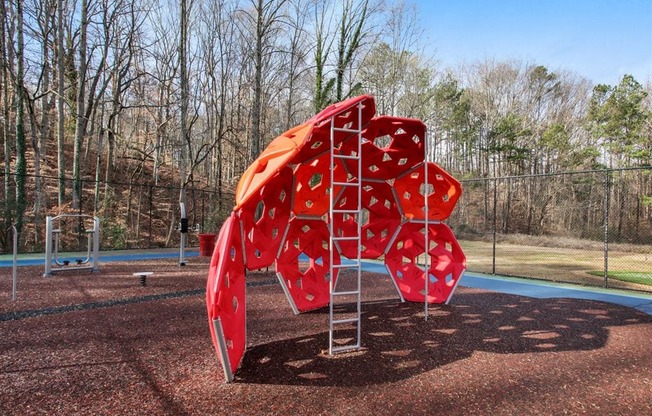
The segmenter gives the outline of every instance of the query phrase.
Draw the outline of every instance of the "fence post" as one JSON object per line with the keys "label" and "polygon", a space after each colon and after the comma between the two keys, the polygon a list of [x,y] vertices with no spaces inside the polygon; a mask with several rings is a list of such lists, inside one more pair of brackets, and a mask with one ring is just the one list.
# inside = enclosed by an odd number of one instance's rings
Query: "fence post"
{"label": "fence post", "polygon": [[498,179],[494,178],[493,206],[493,222],[492,229],[493,227],[492,234],[493,232],[492,241],[492,274],[495,275],[496,273],[496,247],[497,229],[496,231],[497,223],[497,180]]}
{"label": "fence post", "polygon": [[148,248],[152,248],[152,212],[153,206],[152,208],[153,198],[153,190],[151,182],[149,184],[149,221],[148,242]]}
{"label": "fence post", "polygon": [[610,194],[611,172],[609,169],[605,169],[605,179],[604,190],[605,194],[604,201],[604,221],[603,225],[604,229],[604,287],[607,288],[608,286],[608,264],[609,242],[609,216]]}
{"label": "fence post", "polygon": [[83,220],[81,216],[83,213],[83,199],[84,183],[83,179],[80,179],[79,194],[79,203],[78,214],[80,215],[78,218],[78,225],[77,229],[78,233],[78,249],[82,251],[83,240],[82,236]]}

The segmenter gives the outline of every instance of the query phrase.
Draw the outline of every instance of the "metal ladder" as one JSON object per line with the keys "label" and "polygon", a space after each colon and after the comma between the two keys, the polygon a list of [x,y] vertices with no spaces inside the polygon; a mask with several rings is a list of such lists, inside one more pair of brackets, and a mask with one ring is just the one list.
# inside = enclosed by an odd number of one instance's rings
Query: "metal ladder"
{"label": "metal ladder", "polygon": [[[329,269],[330,275],[329,346],[329,354],[359,349],[361,344],[361,234],[362,160],[361,156],[362,144],[362,103],[357,103],[357,124],[355,129],[335,127],[335,116],[331,120],[330,172],[329,207],[329,215],[328,219],[330,235],[329,242],[330,264]],[[355,155],[343,155],[335,152],[335,135],[338,131],[357,136],[357,151]],[[358,168],[356,177],[343,182],[336,182],[334,172],[336,160],[356,160]],[[334,250],[337,250],[336,244],[340,241],[352,242],[356,244],[356,258],[349,259],[349,263],[340,260],[340,264],[334,264]],[[356,227],[355,235],[351,236],[338,235],[333,219],[334,215],[351,216],[355,219]],[[335,187],[341,187],[345,190],[355,189],[355,209],[337,209],[335,205],[337,201]],[[336,331],[343,332],[350,332],[355,331],[354,336],[344,336],[336,337]],[[351,299],[355,299],[355,311],[342,310],[345,306],[349,306],[353,303]],[[345,290],[338,290],[338,287],[349,283]],[[338,277],[337,282],[333,277],[337,271]]]}

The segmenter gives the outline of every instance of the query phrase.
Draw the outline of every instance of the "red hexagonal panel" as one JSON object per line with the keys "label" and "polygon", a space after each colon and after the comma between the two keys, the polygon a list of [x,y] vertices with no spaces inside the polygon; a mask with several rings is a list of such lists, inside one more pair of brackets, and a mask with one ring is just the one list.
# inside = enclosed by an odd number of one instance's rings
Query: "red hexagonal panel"
{"label": "red hexagonal panel", "polygon": [[[383,254],[388,243],[401,221],[401,216],[390,186],[386,182],[370,181],[363,181],[361,192],[362,221],[361,226],[361,257],[369,259],[376,258]],[[340,213],[333,216],[333,221],[337,235],[347,237],[355,236],[357,232],[357,224],[354,217],[349,214]],[[347,187],[339,195],[335,204],[335,209],[350,210],[357,209],[357,188]],[[340,253],[345,256],[351,258],[357,257],[357,243],[353,241],[343,241],[338,242]]]}
{"label": "red hexagonal panel", "polygon": [[[293,218],[290,222],[286,238],[281,247],[281,251],[276,261],[276,269],[282,278],[298,310],[302,312],[322,307],[328,305],[330,301],[329,267],[330,263],[329,250],[329,232],[325,222],[321,219],[311,220]],[[333,253],[335,264],[339,264],[340,260],[338,253]],[[300,258],[303,253],[307,259]],[[331,278],[336,280],[336,275]]]}
{"label": "red hexagonal panel", "polygon": [[[297,215],[302,215],[321,216],[327,213],[329,209],[329,199],[328,192],[331,178],[330,174],[331,167],[330,154],[327,152],[316,158],[299,165],[295,168],[294,175],[295,182],[293,200],[293,212]],[[344,168],[341,160],[336,160],[332,168],[336,182],[343,182],[347,181],[349,176]],[[339,192],[340,186],[335,186],[335,193]]]}
{"label": "red hexagonal panel", "polygon": [[[211,334],[214,346],[220,354],[221,361],[224,353],[227,356],[231,370],[235,371],[244,353],[246,345],[245,318],[245,273],[242,252],[242,242],[240,236],[240,225],[235,212],[224,222],[217,239],[216,246],[210,265],[207,282],[206,302]],[[227,351],[221,351],[213,324],[213,320],[219,320],[223,331]]]}
{"label": "red hexagonal panel", "polygon": [[407,218],[421,220],[425,219],[425,195],[428,194],[428,219],[436,221],[444,220],[449,217],[461,195],[462,189],[459,182],[435,163],[428,163],[428,188],[425,182],[425,163],[422,163],[394,181],[394,187],[402,212]]}
{"label": "red hexagonal panel", "polygon": [[[311,136],[308,137],[306,142],[297,155],[293,158],[292,163],[300,163],[311,159],[324,152],[328,152],[331,145],[331,123],[337,129],[344,129],[353,130],[358,128],[358,113],[357,104],[362,102],[362,109],[361,113],[360,124],[363,128],[367,125],[374,115],[375,111],[375,104],[372,96],[364,95],[346,100],[329,106],[313,117],[307,122],[314,124]],[[337,147],[343,141],[356,135],[350,131],[334,130],[334,147]]]}
{"label": "red hexagonal panel", "polygon": [[[424,267],[417,265],[417,259],[424,254],[425,240],[424,230],[425,224],[412,222],[404,224],[392,244],[385,258],[385,263],[403,296],[407,301],[423,302],[425,297]],[[429,233],[428,237],[430,260],[428,290],[428,303],[445,303],[451,295],[465,268],[466,259],[462,250],[449,227],[440,223],[429,224]]]}
{"label": "red hexagonal panel", "polygon": [[[362,144],[362,178],[389,180],[397,177],[424,161],[424,148],[425,126],[422,122],[418,120],[383,116],[372,119],[362,136],[368,140]],[[343,143],[340,152],[346,155],[357,153],[357,140],[350,139]],[[357,172],[358,160],[347,160],[346,165],[350,172]]]}
{"label": "red hexagonal panel", "polygon": [[249,201],[240,209],[240,216],[243,225],[246,267],[250,270],[254,270],[267,267],[273,264],[279,247],[282,241],[284,231],[289,220],[292,197],[293,172],[291,168],[286,166],[280,172],[261,188],[259,195]]}

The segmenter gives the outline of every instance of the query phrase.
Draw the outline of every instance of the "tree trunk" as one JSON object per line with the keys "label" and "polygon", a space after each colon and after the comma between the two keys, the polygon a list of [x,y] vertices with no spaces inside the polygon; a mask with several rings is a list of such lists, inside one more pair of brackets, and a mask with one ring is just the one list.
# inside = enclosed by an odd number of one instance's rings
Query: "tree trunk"
{"label": "tree trunk", "polygon": [[15,177],[16,189],[16,228],[18,233],[22,234],[22,230],[24,218],[24,214],[27,204],[25,186],[26,175],[25,140],[24,111],[25,92],[24,87],[24,48],[23,25],[23,14],[22,1],[18,0],[16,4],[17,32],[17,47],[16,51],[17,65],[16,83],[15,87],[16,95],[16,173]]}
{"label": "tree trunk", "polygon": [[64,31],[63,20],[63,0],[57,0],[57,37],[56,41],[57,45],[57,75],[58,79],[57,92],[57,155],[58,177],[58,205],[61,206],[64,204],[65,192],[65,155],[64,146],[65,138],[64,134],[65,114],[65,103],[64,99],[65,89],[64,81],[65,65],[64,45],[63,38]]}
{"label": "tree trunk", "polygon": [[80,207],[81,195],[81,171],[80,167],[81,161],[81,150],[85,128],[84,118],[85,112],[85,103],[86,65],[86,60],[88,16],[88,0],[82,0],[81,9],[81,19],[79,49],[78,85],[77,98],[76,118],[73,157],[73,182],[72,207],[76,209]]}

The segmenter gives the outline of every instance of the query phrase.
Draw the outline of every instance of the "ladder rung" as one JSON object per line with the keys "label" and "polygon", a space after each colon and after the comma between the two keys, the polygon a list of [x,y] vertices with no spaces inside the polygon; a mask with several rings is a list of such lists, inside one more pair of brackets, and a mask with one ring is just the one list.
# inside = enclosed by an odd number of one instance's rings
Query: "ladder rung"
{"label": "ladder rung", "polygon": [[338,324],[345,324],[350,323],[359,322],[360,319],[358,318],[349,318],[345,319],[333,320],[332,323],[333,325]]}
{"label": "ladder rung", "polygon": [[356,344],[334,347],[331,348],[331,352],[335,353],[336,352],[348,351],[350,350],[359,349],[360,347],[359,343]]}
{"label": "ladder rung", "polygon": [[340,128],[334,127],[333,128],[334,131],[352,133],[361,133],[361,130],[357,129]]}
{"label": "ladder rung", "polygon": [[355,187],[360,186],[360,182],[339,182],[333,181],[333,185],[342,186],[352,186],[350,187],[357,186]]}
{"label": "ladder rung", "polygon": [[339,209],[334,209],[333,208],[332,213],[343,213],[354,214],[358,214],[360,213],[359,210],[351,210]]}
{"label": "ladder rung", "polygon": [[358,291],[347,291],[335,292],[331,292],[332,296],[344,296],[359,295],[360,293],[359,289]]}
{"label": "ladder rung", "polygon": [[345,237],[335,237],[334,235],[333,240],[336,241],[356,241],[360,239],[360,237],[359,236]]}
{"label": "ladder rung", "polygon": [[333,264],[332,267],[335,268],[339,269],[346,268],[356,268],[360,267],[360,263],[356,262],[357,263],[349,264]]}
{"label": "ladder rung", "polygon": [[333,158],[343,159],[352,160],[360,160],[360,157],[358,156],[349,155],[333,154]]}

